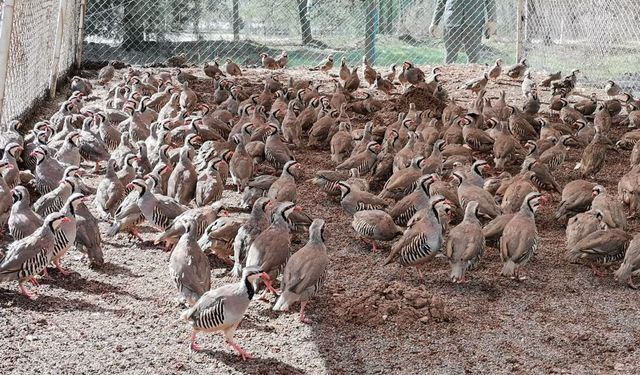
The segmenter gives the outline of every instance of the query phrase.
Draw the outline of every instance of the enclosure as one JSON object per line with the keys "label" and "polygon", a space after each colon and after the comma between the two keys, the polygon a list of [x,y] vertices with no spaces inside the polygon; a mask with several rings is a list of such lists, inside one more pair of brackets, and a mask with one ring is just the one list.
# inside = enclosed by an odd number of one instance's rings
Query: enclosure
{"label": "enclosure", "polygon": [[[133,241],[123,234],[104,241],[105,267],[91,270],[77,252],[67,255],[67,265],[78,272],[67,278],[55,276],[41,281],[39,299],[32,301],[19,297],[5,284],[0,285],[0,355],[3,359],[3,373],[87,374],[108,373],[139,374],[249,373],[254,374],[336,374],[511,373],[635,374],[639,359],[638,294],[608,278],[595,278],[588,268],[564,262],[565,227],[553,217],[558,194],[550,207],[543,207],[536,219],[541,240],[536,258],[527,267],[528,280],[519,284],[500,277],[500,251],[488,247],[482,263],[466,285],[450,283],[447,259],[437,258],[424,268],[425,280],[396,266],[382,266],[386,253],[372,253],[351,232],[351,217],[307,180],[298,184],[298,198],[308,215],[326,219],[330,267],[324,289],[308,306],[312,324],[299,323],[296,315],[272,312],[270,302],[255,301],[235,337],[258,358],[244,362],[231,352],[218,334],[202,336],[203,354],[188,351],[189,331],[174,300],[175,291],[167,272],[169,255],[151,243],[157,233],[147,226],[141,234],[146,243]],[[433,36],[428,32],[438,0],[3,0],[0,45],[0,124],[19,118],[30,128],[36,121],[50,118],[71,93],[68,84],[74,74],[90,79],[95,88],[86,103],[105,107],[109,86],[97,84],[97,71],[112,61],[120,62],[113,82],[123,79],[130,64],[143,72],[175,72],[175,66],[198,76],[193,88],[204,101],[210,101],[215,85],[202,71],[203,63],[232,59],[244,68],[243,84],[258,93],[266,77],[309,79],[331,91],[340,60],[344,57],[350,66],[360,66],[364,55],[380,73],[409,60],[427,71],[441,65],[445,88],[466,106],[472,104],[476,96],[459,89],[466,81],[479,76],[500,57],[508,66],[525,57],[538,80],[548,73],[580,69],[579,96],[596,92],[600,101],[608,98],[602,90],[607,79],[614,79],[627,93],[640,93],[640,8],[635,0],[494,0],[497,35],[483,36],[477,64],[467,64],[467,54],[460,53],[455,64],[444,66],[443,20]],[[409,110],[409,98],[401,95],[387,97],[381,110],[373,114],[352,114],[353,127],[362,129],[368,120],[384,127],[397,119],[397,112]],[[597,180],[615,194],[618,180],[628,169],[629,150],[608,156],[606,171]],[[295,154],[310,179],[316,171],[334,169],[325,151],[310,149]],[[505,79],[487,86],[487,98],[496,99],[503,90],[509,103],[522,103],[521,85]],[[556,175],[562,185],[580,177],[574,166],[581,159],[581,150],[572,149]],[[284,50],[289,54],[288,68],[271,72],[261,68],[260,52],[278,56]],[[212,259],[214,286],[232,282],[227,265]],[[308,69],[322,63],[331,52],[336,62],[331,76]],[[232,188],[225,191],[222,199],[237,207],[239,197]],[[94,188],[102,176],[91,174],[85,179]],[[546,107],[552,92],[542,90],[539,97]],[[629,233],[640,230],[638,219],[630,220]],[[615,140],[624,135],[624,126],[612,129]],[[484,7],[472,10],[483,17],[492,10]],[[307,239],[302,235],[293,245],[299,249]],[[102,220],[100,230],[105,233],[110,225]],[[462,35],[476,32],[463,26]]]}
{"label": "enclosure", "polygon": [[[420,65],[441,64],[445,57],[441,39],[429,36],[428,28],[436,4],[436,0],[384,0],[370,1],[348,0],[199,1],[67,0],[15,0],[3,2],[3,9],[11,9],[11,22],[3,23],[4,43],[9,43],[3,54],[0,81],[4,83],[2,111],[2,122],[21,116],[52,86],[51,74],[59,78],[83,64],[88,68],[100,66],[111,60],[120,60],[126,63],[148,65],[163,63],[172,56],[184,55],[192,65],[227,57],[249,66],[259,63],[259,53],[266,52],[277,56],[283,48],[289,52],[290,66],[311,66],[317,64],[331,51],[338,62],[343,57],[352,62],[359,61],[365,54],[377,66],[387,67],[408,60]],[[637,90],[640,83],[636,65],[640,58],[640,32],[636,26],[640,19],[640,11],[633,0],[590,1],[534,0],[495,0],[497,35],[478,46],[484,63],[490,63],[499,57],[509,63],[515,62],[517,55],[524,57],[539,71],[569,71],[579,65],[586,73],[580,79],[596,87],[605,79],[614,79],[630,90]],[[467,61],[461,53],[458,63]]]}

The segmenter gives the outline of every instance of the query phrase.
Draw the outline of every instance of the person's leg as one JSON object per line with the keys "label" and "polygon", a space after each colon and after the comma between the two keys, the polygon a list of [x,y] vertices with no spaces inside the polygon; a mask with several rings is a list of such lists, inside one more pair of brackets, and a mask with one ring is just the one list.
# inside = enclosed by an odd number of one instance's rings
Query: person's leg
{"label": "person's leg", "polygon": [[446,51],[445,64],[453,64],[457,59],[458,53],[461,47],[461,44],[459,28],[449,28],[445,27],[443,31],[445,49]]}
{"label": "person's leg", "polygon": [[483,30],[482,25],[477,27],[473,27],[469,28],[468,32],[464,38],[464,50],[467,55],[469,63],[477,63],[480,61],[482,46],[482,34]]}

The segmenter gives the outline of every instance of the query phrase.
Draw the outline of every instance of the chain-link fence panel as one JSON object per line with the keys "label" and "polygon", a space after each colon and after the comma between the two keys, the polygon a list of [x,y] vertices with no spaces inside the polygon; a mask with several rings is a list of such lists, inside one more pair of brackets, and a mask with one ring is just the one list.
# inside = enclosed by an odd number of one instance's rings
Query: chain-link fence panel
{"label": "chain-link fence panel", "polygon": [[[111,60],[119,60],[135,64],[165,63],[171,57],[180,56],[191,63],[200,63],[218,58],[230,58],[243,65],[258,65],[262,51],[276,57],[285,49],[288,54],[290,66],[312,66],[318,64],[331,52],[338,63],[343,56],[352,64],[358,63],[366,54],[375,65],[384,66],[409,60],[417,64],[442,64],[447,56],[450,62],[491,62],[500,56],[506,61],[515,61],[516,23],[516,7],[513,0],[269,0],[91,0],[87,11],[84,61],[102,64]],[[429,28],[433,20],[437,27]]]}
{"label": "chain-link fence panel", "polygon": [[580,69],[581,73],[578,77],[584,85],[602,87],[610,78],[630,92],[640,90],[640,6],[637,0],[612,0],[604,1],[582,0],[567,1],[563,0],[526,0],[527,15],[526,20],[525,55],[534,69],[552,72],[561,71],[566,75],[573,69]]}
{"label": "chain-link fence panel", "polygon": [[[20,116],[33,107],[34,103],[45,95],[49,86],[51,75],[59,6],[60,0],[20,0],[15,3],[12,31],[10,37],[9,58],[5,83],[4,102],[1,121],[5,123]],[[67,0],[63,14],[64,30],[61,53],[58,69],[58,77],[63,77],[74,63],[74,54],[77,44],[79,9],[80,0]]]}

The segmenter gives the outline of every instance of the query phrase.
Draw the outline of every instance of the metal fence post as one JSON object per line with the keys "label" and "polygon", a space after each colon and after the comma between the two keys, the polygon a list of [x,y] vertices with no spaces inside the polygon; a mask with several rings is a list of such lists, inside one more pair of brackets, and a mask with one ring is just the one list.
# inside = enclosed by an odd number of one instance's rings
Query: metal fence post
{"label": "metal fence post", "polygon": [[516,51],[516,60],[519,61],[523,58],[524,49],[525,33],[525,22],[526,18],[525,7],[525,0],[518,0],[517,9],[517,28]]}
{"label": "metal fence post", "polygon": [[9,54],[10,43],[12,31],[15,0],[5,0],[4,3],[0,28],[0,33],[1,37],[0,42],[0,120],[4,109],[5,89],[6,79],[8,70]]}
{"label": "metal fence post", "polygon": [[85,17],[87,4],[87,0],[81,0],[80,9],[78,31],[78,36],[77,47],[76,51],[75,64],[77,69],[81,69],[82,65],[82,60],[84,37],[84,31]]}
{"label": "metal fence post", "polygon": [[64,29],[64,9],[66,0],[60,0],[59,4],[59,8],[57,22],[57,27],[55,37],[54,52],[52,64],[51,68],[50,91],[50,97],[54,98],[56,93],[57,79],[58,69],[60,57],[62,41]]}
{"label": "metal fence post", "polygon": [[365,55],[370,65],[374,65],[376,61],[376,36],[378,32],[379,21],[378,2],[377,0],[372,0],[367,2],[366,11],[365,38]]}

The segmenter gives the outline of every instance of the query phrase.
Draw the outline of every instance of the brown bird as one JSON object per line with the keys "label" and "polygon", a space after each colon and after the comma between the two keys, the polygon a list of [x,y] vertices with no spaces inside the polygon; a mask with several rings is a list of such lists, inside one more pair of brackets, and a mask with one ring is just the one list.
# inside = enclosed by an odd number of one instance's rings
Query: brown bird
{"label": "brown bird", "polygon": [[525,277],[520,276],[520,268],[528,262],[535,252],[539,244],[539,239],[535,221],[535,214],[539,206],[546,202],[546,198],[537,192],[531,192],[525,199],[520,209],[506,225],[504,229],[500,243],[500,252],[504,265],[501,272],[501,276],[506,276],[518,280],[523,280]]}
{"label": "brown bird", "polygon": [[376,81],[378,73],[371,67],[366,56],[363,56],[363,75],[364,79],[369,85],[369,87],[373,86],[373,85]]}
{"label": "brown bird", "polygon": [[358,67],[354,67],[349,78],[345,81],[344,88],[346,91],[351,92],[355,91],[359,88],[360,82],[359,76],[357,71]]}
{"label": "brown bird", "polygon": [[347,62],[345,57],[341,57],[341,63],[339,72],[339,76],[341,80],[345,81],[350,78],[351,74],[351,72],[348,66],[347,67]]}
{"label": "brown bird", "polygon": [[605,275],[598,267],[598,265],[608,265],[612,263],[623,259],[632,236],[622,229],[608,229],[606,230],[599,230],[589,233],[575,244],[567,253],[566,257],[569,262],[583,262],[591,265],[594,275],[601,276]]}
{"label": "brown bird", "polygon": [[582,178],[593,177],[601,170],[604,164],[607,150],[611,150],[617,152],[619,152],[610,140],[597,129],[596,128],[596,133],[590,144],[584,149],[581,160],[574,169],[580,169]]}
{"label": "brown bird", "polygon": [[305,246],[293,254],[286,264],[283,274],[283,278],[281,287],[282,293],[276,302],[273,308],[274,311],[285,311],[298,300],[301,304],[299,318],[300,322],[307,322],[304,311],[306,305],[311,298],[316,295],[321,288],[326,277],[329,260],[324,238],[325,222],[321,219],[315,219],[312,223],[309,229],[309,239]]}
{"label": "brown bird", "polygon": [[312,71],[316,71],[329,72],[333,67],[334,63],[334,59],[333,54],[329,54],[327,57],[326,61],[317,66],[310,69]]}
{"label": "brown bird", "polygon": [[242,76],[242,72],[239,66],[235,63],[229,58],[228,57],[225,61],[225,70],[229,75],[236,76]]}
{"label": "brown bird", "polygon": [[501,75],[502,71],[502,66],[503,60],[499,58],[498,58],[495,63],[493,67],[487,72],[488,78],[489,78],[494,81],[496,81],[499,76]]}
{"label": "brown bird", "polygon": [[596,184],[583,180],[575,180],[568,183],[563,189],[561,201],[555,213],[555,218],[564,222],[566,222],[569,217],[585,211],[589,209],[593,200],[593,189],[596,185]]}
{"label": "brown bird", "polygon": [[485,241],[481,226],[477,216],[478,214],[478,205],[476,201],[472,201],[467,204],[463,221],[452,229],[449,234],[446,246],[446,255],[449,259],[451,267],[451,272],[450,277],[453,282],[460,283],[464,283],[466,270],[475,266],[479,261],[483,251]]}
{"label": "brown bird", "polygon": [[268,54],[263,52],[260,55],[263,68],[274,70],[280,68],[280,66],[276,60]]}
{"label": "brown bird", "polygon": [[626,282],[628,286],[634,289],[638,289],[632,280],[632,276],[640,273],[640,235],[637,234],[630,242],[626,251],[623,261],[618,270],[614,272],[614,278],[619,282]]}
{"label": "brown bird", "polygon": [[507,76],[508,76],[513,79],[517,79],[522,78],[528,66],[526,62],[526,58],[522,58],[518,63],[507,68],[506,71]]}

